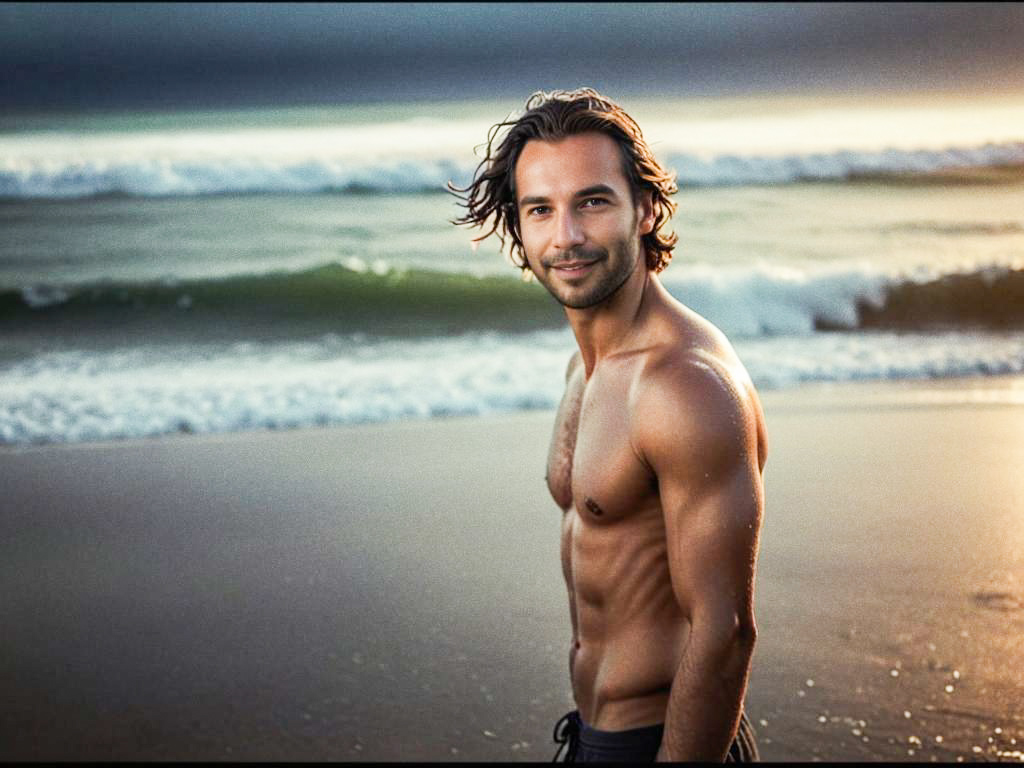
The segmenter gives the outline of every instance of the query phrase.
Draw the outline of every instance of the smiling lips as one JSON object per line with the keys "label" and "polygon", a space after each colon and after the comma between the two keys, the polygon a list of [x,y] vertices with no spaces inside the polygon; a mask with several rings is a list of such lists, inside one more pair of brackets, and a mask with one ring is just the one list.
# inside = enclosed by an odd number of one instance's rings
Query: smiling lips
{"label": "smiling lips", "polygon": [[551,268],[555,270],[561,275],[565,277],[575,277],[585,274],[588,270],[597,260],[573,260],[552,265]]}

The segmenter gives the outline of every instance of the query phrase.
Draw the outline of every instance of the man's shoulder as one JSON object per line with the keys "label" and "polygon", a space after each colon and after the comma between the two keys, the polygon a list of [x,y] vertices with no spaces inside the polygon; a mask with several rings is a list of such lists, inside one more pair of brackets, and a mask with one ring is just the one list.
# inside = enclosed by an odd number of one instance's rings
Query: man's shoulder
{"label": "man's shoulder", "polygon": [[671,315],[657,342],[647,349],[638,382],[641,390],[674,401],[676,405],[693,401],[728,410],[743,403],[736,402],[752,394],[753,386],[746,371],[725,335],[709,321],[684,307],[679,307],[682,311]]}
{"label": "man's shoulder", "polygon": [[746,409],[753,394],[753,389],[745,370],[731,350],[684,343],[662,344],[651,349],[638,376],[632,405],[636,406],[639,415],[652,410],[667,410],[683,414],[696,410],[702,417],[702,421],[714,416],[723,416],[729,418]]}
{"label": "man's shoulder", "polygon": [[681,333],[649,349],[631,392],[629,407],[635,440],[648,451],[665,450],[686,445],[705,456],[734,452],[758,438],[762,430],[760,404],[749,376],[724,336],[706,321],[691,332]]}

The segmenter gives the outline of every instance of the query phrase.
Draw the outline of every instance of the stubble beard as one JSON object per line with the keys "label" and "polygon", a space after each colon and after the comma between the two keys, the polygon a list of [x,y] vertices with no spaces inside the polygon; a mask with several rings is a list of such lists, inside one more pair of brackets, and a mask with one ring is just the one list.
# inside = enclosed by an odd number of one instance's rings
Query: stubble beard
{"label": "stubble beard", "polygon": [[[541,280],[550,294],[563,306],[570,309],[588,309],[604,302],[615,294],[629,278],[635,268],[639,254],[633,254],[633,258],[629,257],[630,244],[625,240],[616,244],[615,250],[618,257],[613,261],[618,265],[615,270],[602,276],[600,280],[583,295],[576,296],[562,295],[556,288],[553,281]],[[609,251],[603,248],[593,249],[576,248],[568,252],[561,262],[576,260],[597,260],[598,264],[608,263]]]}

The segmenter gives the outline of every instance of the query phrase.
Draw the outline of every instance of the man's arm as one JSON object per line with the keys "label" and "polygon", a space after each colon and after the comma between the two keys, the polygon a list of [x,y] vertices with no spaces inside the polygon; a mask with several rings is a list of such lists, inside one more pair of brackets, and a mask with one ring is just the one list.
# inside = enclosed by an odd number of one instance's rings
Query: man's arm
{"label": "man's arm", "polygon": [[747,378],[728,371],[719,361],[689,357],[662,362],[644,386],[633,444],[656,475],[665,523],[668,561],[673,590],[690,628],[671,690],[659,760],[723,761],[738,728],[756,634],[753,606],[754,575],[763,503],[763,422],[753,394],[739,383]]}

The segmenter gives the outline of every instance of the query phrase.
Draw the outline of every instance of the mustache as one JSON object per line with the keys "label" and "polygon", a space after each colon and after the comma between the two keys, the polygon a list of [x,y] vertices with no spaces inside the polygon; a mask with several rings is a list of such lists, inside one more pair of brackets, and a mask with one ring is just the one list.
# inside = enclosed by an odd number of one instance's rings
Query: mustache
{"label": "mustache", "polygon": [[576,247],[564,252],[560,258],[547,262],[546,266],[550,268],[554,268],[564,264],[579,261],[596,261],[606,257],[608,253],[607,249],[601,248],[593,248]]}

